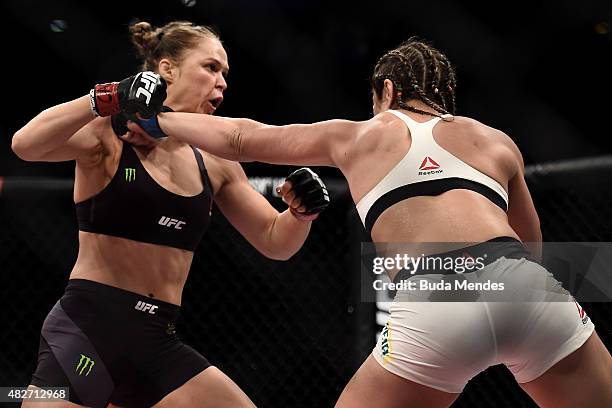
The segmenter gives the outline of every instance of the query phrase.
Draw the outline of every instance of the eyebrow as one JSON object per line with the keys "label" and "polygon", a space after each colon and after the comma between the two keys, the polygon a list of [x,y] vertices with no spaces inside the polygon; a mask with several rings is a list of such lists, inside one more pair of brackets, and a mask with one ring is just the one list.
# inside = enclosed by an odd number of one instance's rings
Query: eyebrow
{"label": "eyebrow", "polygon": [[227,75],[229,71],[229,66],[225,65],[225,67],[222,62],[217,59],[213,57],[209,57],[206,59],[212,61],[215,63],[221,66],[223,71],[224,71],[224,74]]}

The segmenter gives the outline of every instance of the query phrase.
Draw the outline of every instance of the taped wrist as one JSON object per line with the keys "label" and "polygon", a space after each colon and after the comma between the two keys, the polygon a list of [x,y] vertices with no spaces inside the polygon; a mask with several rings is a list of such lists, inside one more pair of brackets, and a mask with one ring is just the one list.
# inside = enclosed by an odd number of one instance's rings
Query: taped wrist
{"label": "taped wrist", "polygon": [[113,83],[99,84],[95,85],[93,89],[90,92],[90,105],[93,115],[105,117],[118,114],[121,111],[118,90],[119,82],[111,82]]}

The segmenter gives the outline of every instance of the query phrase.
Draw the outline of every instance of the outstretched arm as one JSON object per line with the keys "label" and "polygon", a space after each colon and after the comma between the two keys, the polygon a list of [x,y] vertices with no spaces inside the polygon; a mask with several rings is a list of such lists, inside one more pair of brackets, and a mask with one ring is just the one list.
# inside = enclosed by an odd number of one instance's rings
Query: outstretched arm
{"label": "outstretched arm", "polygon": [[[193,145],[197,146],[214,155],[237,161],[258,161],[275,164],[339,166],[346,154],[352,140],[359,132],[361,123],[343,120],[332,120],[310,124],[300,124],[281,126],[272,126],[245,119],[235,119],[188,113],[163,113],[158,115],[159,127],[167,134]],[[128,127],[134,132],[142,132],[141,128],[131,123]]]}

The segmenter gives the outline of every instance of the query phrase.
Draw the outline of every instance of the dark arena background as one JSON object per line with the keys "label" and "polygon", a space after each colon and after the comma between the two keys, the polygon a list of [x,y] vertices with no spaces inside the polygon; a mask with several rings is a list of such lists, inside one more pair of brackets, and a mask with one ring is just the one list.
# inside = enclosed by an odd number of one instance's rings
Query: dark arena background
{"label": "dark arena background", "polygon": [[[445,52],[458,71],[458,114],[477,119],[510,135],[522,151],[527,167],[527,178],[541,219],[544,241],[612,241],[612,146],[609,123],[612,58],[612,3],[608,1],[585,3],[566,0],[521,6],[514,2],[461,5],[458,1],[336,2],[292,0],[184,1],[55,1],[7,0],[2,1],[3,110],[0,125],[0,387],[26,386],[35,367],[40,329],[45,316],[62,293],[77,253],[77,230],[72,197],[73,163],[26,163],[11,152],[11,136],[42,109],[85,95],[95,83],[120,80],[138,70],[138,62],[128,37],[127,25],[138,18],[158,26],[175,19],[216,26],[229,56],[229,87],[218,115],[250,118],[270,124],[307,123],[335,118],[365,120],[372,116],[369,77],[379,55],[415,34]],[[286,263],[264,259],[214,210],[213,222],[198,249],[184,293],[182,315],[178,329],[182,338],[230,376],[261,407],[331,408],[347,382],[371,350],[385,317],[376,304],[360,302],[360,242],[367,240],[341,174],[333,168],[315,168],[331,189],[332,205],[313,225],[311,234],[301,251]],[[475,377],[452,407],[535,407],[504,366],[493,367]],[[293,168],[245,162],[244,169],[253,182],[280,210],[285,205],[271,194],[274,179],[286,176]],[[583,304],[608,349],[612,349],[612,307],[608,302]]]}

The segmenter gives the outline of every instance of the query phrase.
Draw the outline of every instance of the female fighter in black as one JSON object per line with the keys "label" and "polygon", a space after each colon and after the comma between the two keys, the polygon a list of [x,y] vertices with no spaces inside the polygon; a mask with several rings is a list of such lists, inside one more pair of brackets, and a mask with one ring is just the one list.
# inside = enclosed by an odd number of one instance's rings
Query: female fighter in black
{"label": "female fighter in black", "polygon": [[132,38],[143,56],[145,72],[117,83],[97,85],[90,94],[42,111],[13,136],[12,148],[18,156],[27,161],[76,161],[74,196],[79,226],[79,254],[64,295],[50,312],[42,328],[38,365],[31,384],[38,387],[65,386],[70,387],[70,402],[59,403],[67,407],[79,404],[101,408],[109,403],[127,407],[157,406],[246,407],[254,405],[237,385],[196,351],[179,341],[175,334],[174,323],[178,315],[182,292],[196,247],[209,223],[213,199],[226,217],[251,244],[267,257],[281,260],[289,258],[301,247],[310,229],[310,222],[327,203],[325,187],[314,173],[303,169],[289,179],[312,186],[301,198],[312,199],[313,207],[301,213],[292,209],[279,214],[249,183],[240,165],[202,152],[173,137],[136,148],[122,140],[126,115],[149,116],[160,111],[162,102],[172,110],[212,115],[222,101],[227,85],[225,77],[229,69],[227,55],[218,37],[209,28],[185,22],[173,22],[156,29],[143,22],[131,26]]}

